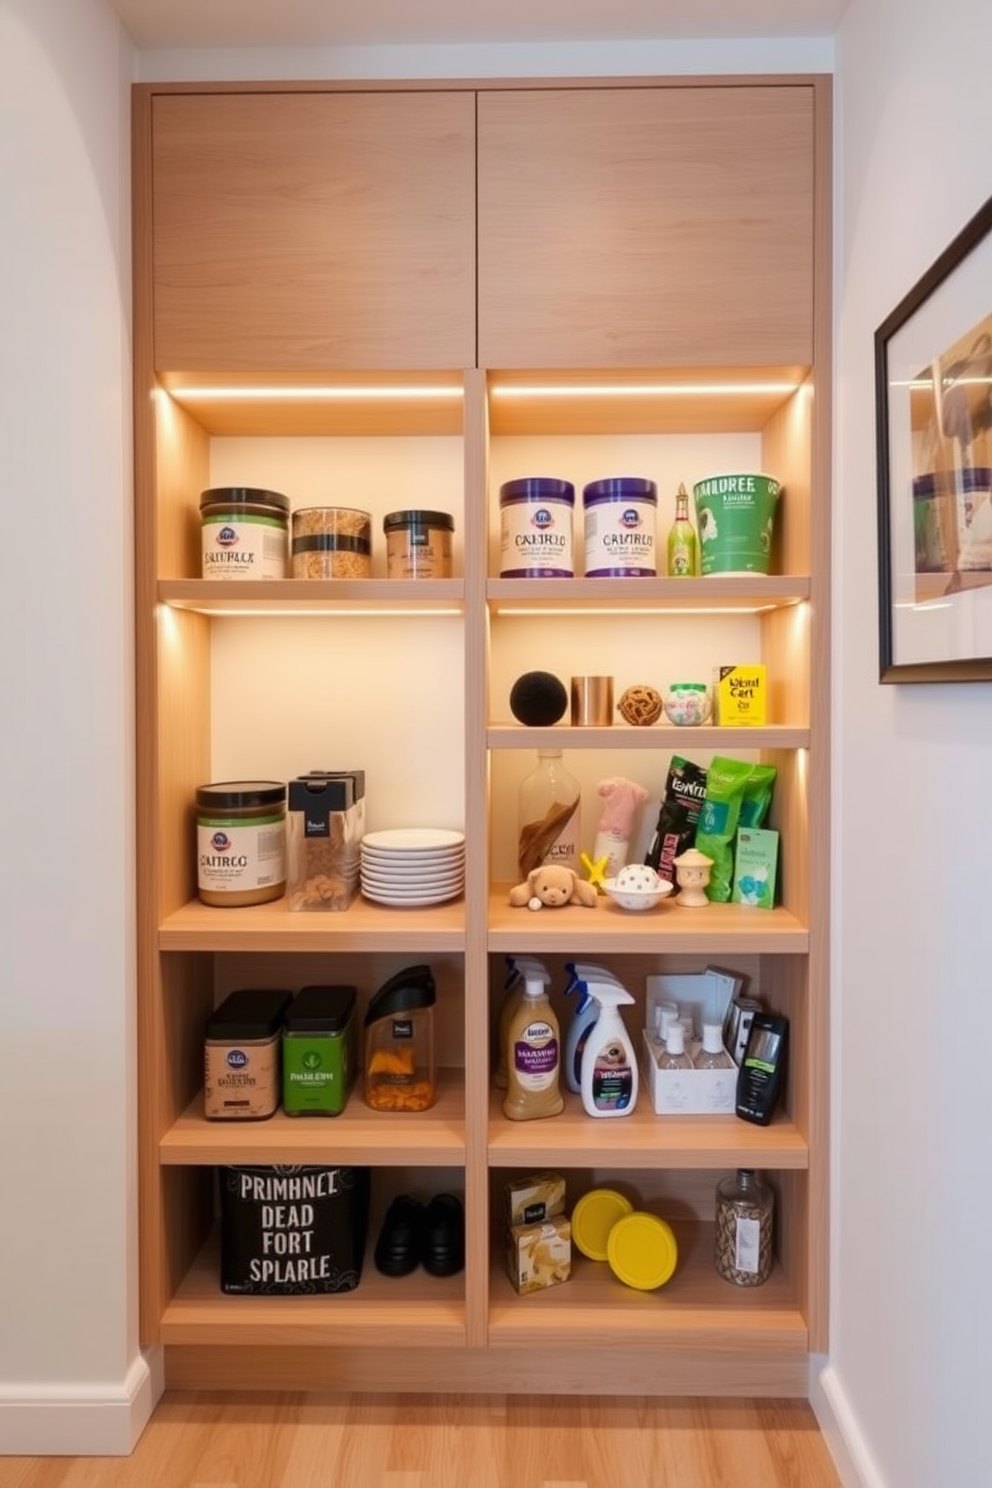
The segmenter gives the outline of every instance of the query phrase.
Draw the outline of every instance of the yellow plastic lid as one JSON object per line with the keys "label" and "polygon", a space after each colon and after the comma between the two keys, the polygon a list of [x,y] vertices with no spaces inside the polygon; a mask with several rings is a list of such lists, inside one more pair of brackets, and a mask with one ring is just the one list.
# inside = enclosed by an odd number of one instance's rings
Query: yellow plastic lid
{"label": "yellow plastic lid", "polygon": [[676,1239],[671,1227],[663,1220],[651,1214],[638,1211],[621,1218],[610,1230],[607,1243],[607,1257],[613,1273],[628,1286],[643,1290],[652,1290],[665,1284],[675,1272],[678,1256]]}
{"label": "yellow plastic lid", "polygon": [[577,1201],[572,1214],[572,1239],[582,1253],[593,1260],[606,1261],[608,1257],[607,1248],[608,1237],[617,1221],[633,1211],[633,1205],[623,1194],[608,1188],[599,1188],[588,1191]]}

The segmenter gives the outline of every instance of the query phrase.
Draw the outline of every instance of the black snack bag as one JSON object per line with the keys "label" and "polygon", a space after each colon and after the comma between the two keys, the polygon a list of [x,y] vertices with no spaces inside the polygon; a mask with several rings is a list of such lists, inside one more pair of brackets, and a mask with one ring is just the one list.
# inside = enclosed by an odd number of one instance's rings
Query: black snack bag
{"label": "black snack bag", "polygon": [[645,863],[654,868],[661,879],[675,883],[674,859],[695,844],[696,827],[702,811],[706,789],[707,773],[704,768],[678,755],[672,755],[656,827],[644,859]]}
{"label": "black snack bag", "polygon": [[370,1179],[368,1167],[228,1166],[219,1168],[221,1216],[221,1291],[236,1294],[313,1294],[351,1291],[360,1283],[368,1223]]}

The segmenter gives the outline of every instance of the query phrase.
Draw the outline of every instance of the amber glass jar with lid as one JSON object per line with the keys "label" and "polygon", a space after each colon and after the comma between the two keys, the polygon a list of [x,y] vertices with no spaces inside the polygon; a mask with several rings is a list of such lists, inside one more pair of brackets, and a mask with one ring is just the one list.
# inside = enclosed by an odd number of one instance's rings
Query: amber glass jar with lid
{"label": "amber glass jar with lid", "polygon": [[386,541],[387,575],[388,579],[444,579],[452,576],[452,538],[454,523],[452,516],[445,512],[426,510],[408,510],[389,513],[382,522]]}
{"label": "amber glass jar with lid", "polygon": [[198,889],[202,903],[219,907],[242,907],[261,904],[282,897],[286,888],[286,850],[285,833],[286,787],[282,782],[263,781],[231,781],[206,784],[196,788]]}

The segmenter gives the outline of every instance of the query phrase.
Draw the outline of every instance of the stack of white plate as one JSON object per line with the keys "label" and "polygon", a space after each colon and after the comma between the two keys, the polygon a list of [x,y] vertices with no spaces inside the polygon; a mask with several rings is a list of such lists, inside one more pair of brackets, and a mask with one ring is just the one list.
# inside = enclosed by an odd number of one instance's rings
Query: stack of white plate
{"label": "stack of white plate", "polygon": [[429,828],[398,828],[366,833],[361,844],[361,890],[363,897],[376,903],[392,907],[414,907],[438,904],[459,896],[464,888],[465,839],[463,833],[447,829]]}

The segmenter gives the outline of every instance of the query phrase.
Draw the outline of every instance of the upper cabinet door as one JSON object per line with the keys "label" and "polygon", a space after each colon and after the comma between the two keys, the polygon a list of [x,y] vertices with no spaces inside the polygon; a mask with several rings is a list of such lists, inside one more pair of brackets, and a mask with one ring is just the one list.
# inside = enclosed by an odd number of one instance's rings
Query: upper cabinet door
{"label": "upper cabinet door", "polygon": [[479,99],[479,359],[482,366],[518,368],[801,365],[812,363],[813,205],[813,88],[773,85],[579,88],[483,93]]}
{"label": "upper cabinet door", "polygon": [[380,92],[155,95],[152,110],[154,357],[157,370],[404,369],[459,368],[475,364],[475,102],[474,93]]}

